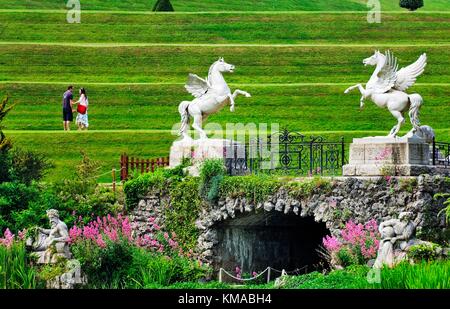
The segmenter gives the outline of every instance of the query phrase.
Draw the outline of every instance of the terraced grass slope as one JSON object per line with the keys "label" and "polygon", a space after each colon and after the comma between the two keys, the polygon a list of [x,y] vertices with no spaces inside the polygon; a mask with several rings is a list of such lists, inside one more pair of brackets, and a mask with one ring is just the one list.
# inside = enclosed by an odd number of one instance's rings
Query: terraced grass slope
{"label": "terraced grass slope", "polygon": [[[342,0],[338,1],[324,0],[231,0],[224,1],[209,0],[170,0],[174,7],[175,11],[184,11],[188,12],[205,11],[306,11],[327,11],[336,10],[367,11],[366,0]],[[147,0],[111,0],[107,1],[99,0],[92,0],[88,1],[81,1],[82,9],[87,10],[135,10],[142,11],[151,10],[155,1]],[[7,9],[65,9],[67,1],[63,0],[0,0],[0,8]],[[431,10],[436,11],[449,10],[447,0],[433,0],[431,1],[426,1],[423,10]],[[399,7],[397,0],[381,0],[381,6],[383,10],[404,10]]]}
{"label": "terraced grass slope", "polygon": [[[225,77],[232,87],[249,91],[254,97],[237,99],[235,114],[225,110],[209,119],[210,123],[275,123],[310,134],[318,134],[336,140],[343,136],[349,143],[353,137],[387,133],[396,121],[390,114],[368,102],[364,111],[358,112],[359,94],[344,95],[343,91],[351,84],[368,81],[373,69],[362,66],[362,59],[371,55],[374,49],[391,49],[398,57],[401,65],[408,65],[425,51],[429,57],[429,66],[410,92],[419,92],[425,99],[421,122],[434,126],[440,140],[450,140],[449,112],[450,74],[449,67],[450,57],[450,13],[384,14],[382,24],[367,24],[365,14],[339,13],[313,14],[293,13],[168,14],[157,15],[98,12],[83,15],[81,24],[66,24],[64,13],[32,11],[24,12],[0,11],[0,94],[9,94],[17,105],[6,121],[8,135],[13,136],[18,145],[46,153],[57,165],[47,179],[52,180],[69,175],[79,158],[79,149],[85,149],[93,158],[103,161],[102,181],[110,181],[109,170],[116,165],[121,152],[148,157],[167,155],[171,143],[176,137],[171,134],[171,128],[179,121],[177,107],[180,101],[191,99],[182,87],[189,71],[205,77],[210,64],[220,56],[237,66],[236,72]],[[90,132],[61,132],[61,96],[68,83],[88,88],[90,104]],[[113,10],[115,2],[91,1],[88,8]],[[50,8],[57,1],[21,2],[29,8]],[[144,1],[133,1],[134,7],[119,7],[127,1],[117,2],[118,8],[125,10],[142,10]],[[18,8],[18,1],[7,2],[4,6],[0,8]],[[278,1],[288,9],[295,1]],[[365,1],[339,1],[340,5],[360,3]],[[260,0],[261,6],[270,2]],[[227,1],[230,6],[238,1]],[[314,1],[296,1],[305,4]],[[201,1],[189,1],[192,5]],[[220,8],[211,5],[211,10]]]}

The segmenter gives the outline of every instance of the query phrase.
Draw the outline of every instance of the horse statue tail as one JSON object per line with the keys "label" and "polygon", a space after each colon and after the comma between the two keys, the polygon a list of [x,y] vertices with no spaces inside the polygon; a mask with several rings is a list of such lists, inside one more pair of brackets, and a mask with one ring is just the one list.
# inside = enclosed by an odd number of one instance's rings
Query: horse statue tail
{"label": "horse statue tail", "polygon": [[415,131],[419,131],[420,133],[420,121],[419,119],[420,109],[423,103],[423,98],[418,94],[412,94],[408,96],[409,98],[410,104],[409,115],[411,123]]}
{"label": "horse statue tail", "polygon": [[188,111],[188,107],[190,103],[189,101],[184,101],[182,102],[181,102],[178,109],[181,116],[181,125],[180,132],[179,130],[180,135],[186,136],[189,125],[190,117]]}

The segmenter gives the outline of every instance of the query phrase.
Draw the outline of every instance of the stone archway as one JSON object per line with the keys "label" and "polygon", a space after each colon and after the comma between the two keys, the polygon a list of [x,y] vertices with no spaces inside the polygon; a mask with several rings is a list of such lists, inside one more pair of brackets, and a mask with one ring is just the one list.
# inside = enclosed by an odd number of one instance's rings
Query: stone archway
{"label": "stone archway", "polygon": [[216,243],[212,249],[213,253],[212,265],[216,271],[220,268],[231,270],[238,266],[244,273],[258,272],[263,270],[269,266],[278,269],[292,270],[299,269],[303,272],[310,271],[318,268],[321,260],[317,250],[324,236],[330,233],[324,223],[315,222],[313,217],[301,217],[294,214],[285,214],[277,211],[273,212],[266,212],[242,214],[234,218],[219,222],[211,229],[215,231]]}

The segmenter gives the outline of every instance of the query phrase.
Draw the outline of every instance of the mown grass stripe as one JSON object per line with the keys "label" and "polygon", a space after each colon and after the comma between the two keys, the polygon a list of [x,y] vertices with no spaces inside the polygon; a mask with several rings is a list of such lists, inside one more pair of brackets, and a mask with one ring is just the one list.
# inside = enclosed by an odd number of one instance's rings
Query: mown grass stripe
{"label": "mown grass stripe", "polygon": [[[183,85],[186,83],[166,82],[95,82],[73,81],[0,81],[0,84],[27,84],[34,85],[32,84],[41,85],[57,85],[80,84],[88,85],[109,86],[170,86]],[[244,87],[292,87],[315,86],[341,86],[352,85],[355,83],[360,83],[357,81],[352,82],[336,83],[229,83],[228,82],[229,86]],[[414,86],[428,86],[445,87],[450,86],[450,83],[415,83]],[[363,85],[366,83],[362,83]]]}
{"label": "mown grass stripe", "polygon": [[[65,132],[61,130],[3,130],[4,133],[25,134],[87,134],[110,133],[136,133],[149,134],[172,133],[174,130],[166,129],[153,129],[149,130],[143,129],[108,129],[106,130],[92,130],[84,131],[72,130],[68,132]],[[354,133],[381,134],[385,134],[387,131],[377,130],[338,130],[336,131],[301,131],[302,134],[345,134]],[[434,129],[434,131],[439,132],[445,132],[450,130],[450,128],[441,128],[439,129]],[[213,132],[205,130],[208,134],[217,133],[221,133],[217,131]],[[237,130],[236,133],[249,132],[249,131]],[[256,131],[261,133],[265,133],[267,131]],[[255,133],[255,131],[250,131],[250,133]],[[192,133],[195,132],[191,130]]]}
{"label": "mown grass stripe", "polygon": [[313,44],[303,43],[280,44],[274,43],[257,44],[235,43],[229,43],[225,44],[217,43],[150,43],[91,43],[69,42],[30,42],[16,41],[18,42],[10,41],[0,41],[0,45],[30,45],[53,46],[89,47],[98,48],[132,47],[215,47],[234,47],[275,48],[307,47],[345,47],[366,48],[371,47],[378,48],[386,46],[393,47],[450,47],[450,43],[394,43],[378,42],[371,44],[326,43]]}
{"label": "mown grass stripe", "polygon": [[[110,10],[90,10],[82,9],[81,14],[114,14],[137,15],[216,15],[220,14],[241,15],[275,15],[296,14],[300,15],[313,14],[367,14],[369,11],[206,11],[190,12],[184,11],[168,12],[138,11]],[[35,13],[58,14],[67,14],[67,10],[57,9],[0,9],[0,13]],[[430,10],[426,11],[417,11],[413,14],[450,14],[450,11],[440,11],[436,10],[434,11]],[[408,11],[383,11],[382,9],[381,14],[412,14]]]}

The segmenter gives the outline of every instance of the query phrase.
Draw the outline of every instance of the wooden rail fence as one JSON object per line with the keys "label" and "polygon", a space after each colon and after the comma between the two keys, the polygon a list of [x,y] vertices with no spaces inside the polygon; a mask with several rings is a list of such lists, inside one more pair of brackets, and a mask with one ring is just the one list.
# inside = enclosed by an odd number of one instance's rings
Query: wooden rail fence
{"label": "wooden rail fence", "polygon": [[134,173],[136,171],[140,172],[141,174],[150,172],[154,172],[157,167],[164,167],[169,166],[169,157],[162,157],[154,159],[143,159],[132,157],[130,157],[125,153],[120,156],[120,177],[121,181],[128,179],[130,175],[130,173]]}

